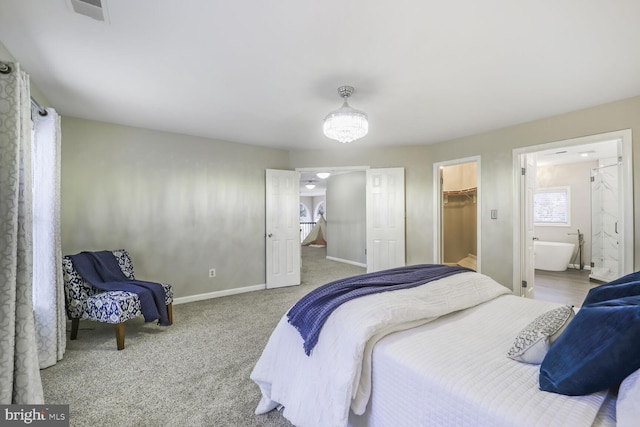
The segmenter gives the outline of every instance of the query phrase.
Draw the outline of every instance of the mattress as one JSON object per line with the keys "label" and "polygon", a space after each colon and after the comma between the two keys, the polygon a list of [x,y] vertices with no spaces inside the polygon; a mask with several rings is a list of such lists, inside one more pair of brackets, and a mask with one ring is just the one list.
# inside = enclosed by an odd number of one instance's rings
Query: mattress
{"label": "mattress", "polygon": [[283,405],[283,415],[295,425],[307,427],[334,427],[347,426],[350,409],[359,415],[364,412],[369,399],[371,371],[371,355],[377,341],[388,334],[418,326],[455,311],[463,310],[508,293],[507,289],[487,276],[474,272],[466,272],[431,282],[427,285],[406,289],[369,295],[351,300],[338,307],[329,317],[322,328],[319,341],[309,356],[304,355],[302,337],[295,328],[287,322],[287,315],[283,316],[273,332],[250,377],[261,389],[262,397],[256,409],[257,414],[265,413]]}
{"label": "mattress", "polygon": [[601,425],[611,425],[612,414],[600,408],[611,408],[610,396],[605,392],[584,396],[571,397],[540,391],[538,387],[539,365],[529,365],[509,359],[506,355],[517,333],[537,316],[559,305],[558,304],[505,295],[472,308],[447,315],[419,327],[389,335],[378,342],[373,351],[372,359],[371,396],[365,413],[361,416],[350,414],[349,423],[352,427],[411,426],[463,426],[471,425],[512,427],[517,426],[592,426],[597,417]]}

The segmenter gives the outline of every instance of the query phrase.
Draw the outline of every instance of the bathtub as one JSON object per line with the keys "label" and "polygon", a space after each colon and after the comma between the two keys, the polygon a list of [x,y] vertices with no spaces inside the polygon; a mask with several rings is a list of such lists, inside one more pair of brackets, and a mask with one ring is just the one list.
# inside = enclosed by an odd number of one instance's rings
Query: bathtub
{"label": "bathtub", "polygon": [[571,243],[540,241],[534,241],[534,269],[553,271],[565,271],[567,268],[573,254],[575,248],[575,244]]}

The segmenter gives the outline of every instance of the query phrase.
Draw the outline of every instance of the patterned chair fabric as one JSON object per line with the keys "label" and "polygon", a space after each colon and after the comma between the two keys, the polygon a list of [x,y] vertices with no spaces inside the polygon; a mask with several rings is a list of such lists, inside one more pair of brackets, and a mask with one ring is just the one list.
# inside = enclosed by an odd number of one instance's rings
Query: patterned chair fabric
{"label": "patterned chair fabric", "polygon": [[[116,335],[119,351],[124,347],[124,334],[123,323],[142,314],[140,301],[137,294],[124,291],[103,291],[96,288],[84,280],[76,270],[70,257],[65,255],[62,260],[66,308],[67,316],[73,322],[71,340],[75,339],[77,335],[78,320],[83,319],[109,323],[116,325]],[[112,251],[124,275],[132,280],[135,280],[133,265],[129,254],[124,248]],[[165,302],[167,306],[169,318],[169,323],[172,323],[172,307],[173,297],[172,288],[170,284],[161,283],[165,291]],[[117,336],[120,329],[123,336]]]}

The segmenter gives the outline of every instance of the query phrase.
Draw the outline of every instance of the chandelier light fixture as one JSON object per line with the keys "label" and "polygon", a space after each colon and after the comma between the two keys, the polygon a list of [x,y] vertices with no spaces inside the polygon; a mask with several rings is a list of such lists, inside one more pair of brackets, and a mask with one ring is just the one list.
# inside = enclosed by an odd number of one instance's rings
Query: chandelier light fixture
{"label": "chandelier light fixture", "polygon": [[354,92],[353,86],[340,86],[338,90],[339,95],[345,100],[341,108],[328,114],[324,120],[324,124],[323,128],[325,136],[343,143],[348,143],[363,137],[368,133],[368,119],[367,114],[362,111],[357,110],[349,106],[347,100]]}

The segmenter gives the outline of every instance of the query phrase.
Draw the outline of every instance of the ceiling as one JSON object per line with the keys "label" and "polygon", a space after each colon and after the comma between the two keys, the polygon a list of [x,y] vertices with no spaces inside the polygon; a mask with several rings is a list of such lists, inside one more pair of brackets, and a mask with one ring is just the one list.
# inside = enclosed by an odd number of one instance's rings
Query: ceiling
{"label": "ceiling", "polygon": [[[318,177],[315,171],[300,171],[300,195],[309,197],[322,196],[326,194],[327,185],[327,181],[330,177],[326,179],[322,179]],[[313,189],[309,189],[304,186],[309,183],[316,185]]]}
{"label": "ceiling", "polygon": [[434,143],[640,95],[640,56],[638,52],[640,4],[638,0],[543,0],[524,2],[509,0],[401,0],[397,1],[333,0],[317,1],[103,0],[109,23],[101,22],[73,12],[67,0],[1,0],[0,5],[0,41],[30,75],[40,92],[62,115],[90,119],[216,139],[286,149],[341,148],[341,144],[322,136],[322,118],[342,104],[336,89],[341,85],[353,85],[356,90],[349,104],[369,114],[369,136],[350,144],[369,147]]}
{"label": "ceiling", "polygon": [[536,152],[536,163],[540,166],[564,164],[603,160],[618,159],[618,141],[615,140],[580,145],[576,145],[550,149]]}

